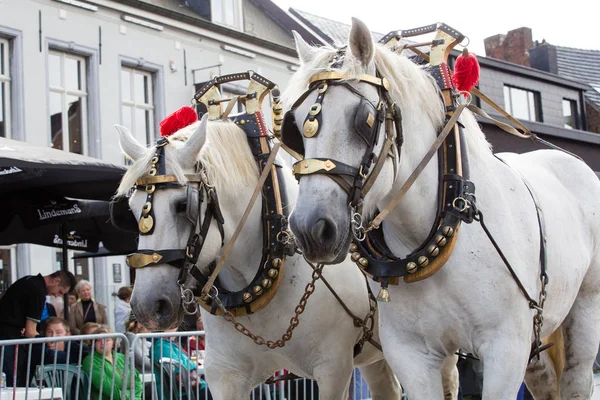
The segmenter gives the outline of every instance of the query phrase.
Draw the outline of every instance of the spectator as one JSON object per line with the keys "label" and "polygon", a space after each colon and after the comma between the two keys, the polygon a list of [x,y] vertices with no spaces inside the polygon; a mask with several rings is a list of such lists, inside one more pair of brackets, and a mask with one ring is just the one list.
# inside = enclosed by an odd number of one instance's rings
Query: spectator
{"label": "spectator", "polygon": [[78,297],[75,291],[70,291],[68,294],[68,306],[69,308],[78,301]]}
{"label": "spectator", "polygon": [[[50,275],[44,276],[40,274],[36,276],[27,276],[18,280],[8,289],[0,300],[0,340],[15,339],[22,337],[33,338],[38,334],[36,328],[41,319],[47,295],[61,296],[73,287],[75,280],[73,274],[67,271],[58,271]],[[2,369],[6,376],[7,382],[12,385],[14,374],[15,346],[5,346]],[[23,361],[17,363],[17,385],[22,386],[25,382],[25,373],[18,373],[23,370]]]}
{"label": "spectator", "polygon": [[64,318],[64,302],[63,297],[53,296],[50,301],[56,312],[56,316],[62,318]]}
{"label": "spectator", "polygon": [[[63,341],[51,342],[35,344],[32,347],[31,365],[35,367],[37,365],[54,364],[65,364],[69,363],[78,364],[89,354],[90,349],[85,344],[81,345],[78,341],[74,341],[67,344]],[[43,336],[50,337],[62,337],[71,335],[67,321],[58,317],[52,317],[47,320],[45,329],[42,333]],[[32,378],[35,372],[35,368],[30,370]]]}
{"label": "spectator", "polygon": [[92,299],[92,290],[90,282],[86,280],[80,280],[74,289],[81,300],[70,307],[69,320],[71,330],[76,329],[80,330],[83,325],[88,322],[94,322],[100,324],[106,324],[108,323],[105,306],[97,302]]}
{"label": "spectator", "polygon": [[[99,324],[92,322],[88,322],[81,327],[80,332],[81,335],[90,335],[94,333],[99,327],[100,329],[100,324]],[[84,340],[84,342],[87,346],[91,347],[92,343],[91,344],[91,340]]]}
{"label": "spectator", "polygon": [[116,332],[122,333],[126,333],[126,325],[128,321],[131,311],[131,307],[129,303],[131,298],[132,292],[131,287],[121,287],[118,291],[117,295],[118,299],[116,301],[114,313],[115,313],[115,322]]}
{"label": "spectator", "polygon": [[133,345],[135,346],[134,353],[134,360],[136,369],[140,372],[152,372],[152,362],[150,358],[150,350],[152,346],[152,342],[153,341],[139,338],[134,341],[137,334],[151,332],[138,322],[133,313],[131,313],[127,324],[125,334],[131,347]]}
{"label": "spectator", "polygon": [[[141,400],[142,392],[142,385],[139,374],[136,369],[133,371],[134,375],[134,389],[133,393],[131,392],[130,381],[130,377],[124,373],[127,361],[125,355],[113,351],[114,343],[114,339],[110,338],[104,339],[96,339],[92,353],[83,360],[82,368],[89,374],[92,384],[92,399],[96,400],[105,399],[121,399],[123,385],[125,382],[125,388],[124,399],[129,400]],[[113,333],[109,327],[99,327],[94,334],[104,334]],[[132,370],[128,368],[129,374]]]}
{"label": "spectator", "polygon": [[[205,350],[205,335],[192,336],[188,338],[188,354],[194,354],[193,352],[198,350],[203,351]],[[204,330],[202,318],[198,312],[198,317],[195,323],[195,327],[196,331],[202,331]]]}
{"label": "spectator", "polygon": [[57,312],[54,306],[51,302],[51,296],[46,296],[46,300],[40,321],[37,326],[37,331],[40,333],[44,333],[46,326],[46,321],[50,318],[58,316]]}
{"label": "spectator", "polygon": [[[201,390],[206,387],[204,380],[200,378],[197,371],[199,365],[194,361],[190,360],[182,348],[170,338],[160,338],[153,343],[152,355],[154,364],[156,365],[155,372],[157,383],[158,392],[162,394],[163,400],[168,398],[162,390],[160,376],[158,375],[161,371],[161,360],[168,359],[172,362],[172,366],[176,375],[175,380],[178,384],[182,386],[182,391],[187,390],[187,384],[186,379],[189,379],[190,386],[195,390],[199,385]],[[177,329],[172,329],[165,332],[173,332]],[[181,371],[182,368],[186,371]]]}

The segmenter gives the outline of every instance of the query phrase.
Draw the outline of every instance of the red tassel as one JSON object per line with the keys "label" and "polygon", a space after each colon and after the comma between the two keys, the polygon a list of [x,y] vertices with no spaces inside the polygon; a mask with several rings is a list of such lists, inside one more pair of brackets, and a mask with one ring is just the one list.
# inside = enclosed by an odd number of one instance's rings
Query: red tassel
{"label": "red tassel", "polygon": [[462,54],[458,56],[455,63],[454,74],[452,78],[454,84],[459,91],[464,91],[469,92],[478,83],[480,74],[480,67],[475,54],[469,53],[467,49],[464,47]]}
{"label": "red tassel", "polygon": [[171,135],[183,128],[188,126],[197,121],[198,117],[195,110],[188,106],[184,106],[179,109],[168,116],[159,123],[160,128],[161,136],[166,137]]}

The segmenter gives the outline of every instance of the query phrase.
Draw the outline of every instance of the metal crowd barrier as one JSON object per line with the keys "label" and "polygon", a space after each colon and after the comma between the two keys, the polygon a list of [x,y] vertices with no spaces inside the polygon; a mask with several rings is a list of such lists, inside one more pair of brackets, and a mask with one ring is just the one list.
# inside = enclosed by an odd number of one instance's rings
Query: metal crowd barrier
{"label": "metal crowd barrier", "polygon": [[[0,341],[0,366],[6,371],[5,361],[12,360],[13,376],[7,375],[6,388],[0,389],[0,400],[77,400],[81,399],[166,400],[211,400],[210,387],[202,387],[199,378],[203,378],[203,352],[196,347],[205,332],[193,332],[172,332],[126,335],[117,333],[10,340]],[[308,379],[296,379],[260,385],[250,394],[250,400],[319,400],[319,394],[316,382]],[[112,355],[113,367],[109,366],[105,354],[95,356],[100,366],[85,361],[87,355],[94,351],[97,341],[111,338],[114,342]],[[356,369],[350,392],[350,400],[369,400],[371,396],[366,384]],[[48,344],[64,342],[64,352],[51,352]],[[115,363],[120,364],[117,358],[125,364],[110,376]],[[191,346],[195,341],[196,349]],[[90,364],[91,368],[83,367]],[[284,374],[285,370],[277,373]]]}
{"label": "metal crowd barrier", "polygon": [[[112,339],[114,344],[113,359],[116,359],[117,347],[126,354],[129,354],[129,344],[124,334],[98,334],[58,337],[43,337],[31,339],[0,340],[0,365],[6,376],[5,386],[0,391],[0,400],[35,400],[70,400],[89,399],[93,397],[95,391],[91,377],[98,368],[92,363],[89,371],[85,370],[83,366],[86,355],[93,351],[97,342],[101,340]],[[110,390],[112,400],[115,392],[121,393],[123,399],[129,383],[123,379],[120,389],[114,385],[116,376],[114,373],[105,385],[99,387],[96,392],[98,398],[103,398],[103,392]],[[104,381],[106,354],[102,354],[101,362],[100,381]],[[54,351],[47,346],[51,343],[58,344],[64,341],[64,351]],[[129,363],[125,361],[125,368],[122,374],[126,374]]]}

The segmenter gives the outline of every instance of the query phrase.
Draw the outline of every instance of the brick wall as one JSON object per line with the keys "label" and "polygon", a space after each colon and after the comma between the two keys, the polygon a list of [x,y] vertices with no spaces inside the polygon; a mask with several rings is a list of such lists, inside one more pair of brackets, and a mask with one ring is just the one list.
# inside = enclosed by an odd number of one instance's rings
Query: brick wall
{"label": "brick wall", "polygon": [[586,101],[585,108],[586,108],[587,124],[587,130],[596,133],[600,133],[600,111],[596,109],[596,108],[592,106]]}
{"label": "brick wall", "polygon": [[526,27],[522,27],[509,31],[506,35],[502,34],[495,35],[484,39],[484,43],[486,56],[502,60],[529,67],[529,56],[527,51],[533,47],[532,30]]}

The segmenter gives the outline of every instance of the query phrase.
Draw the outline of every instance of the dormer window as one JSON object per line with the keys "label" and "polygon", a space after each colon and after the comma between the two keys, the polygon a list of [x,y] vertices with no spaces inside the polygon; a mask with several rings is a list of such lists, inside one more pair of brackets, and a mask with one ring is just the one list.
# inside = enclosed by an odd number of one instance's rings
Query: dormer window
{"label": "dormer window", "polygon": [[211,0],[211,16],[212,22],[239,30],[242,30],[242,5],[241,0]]}

